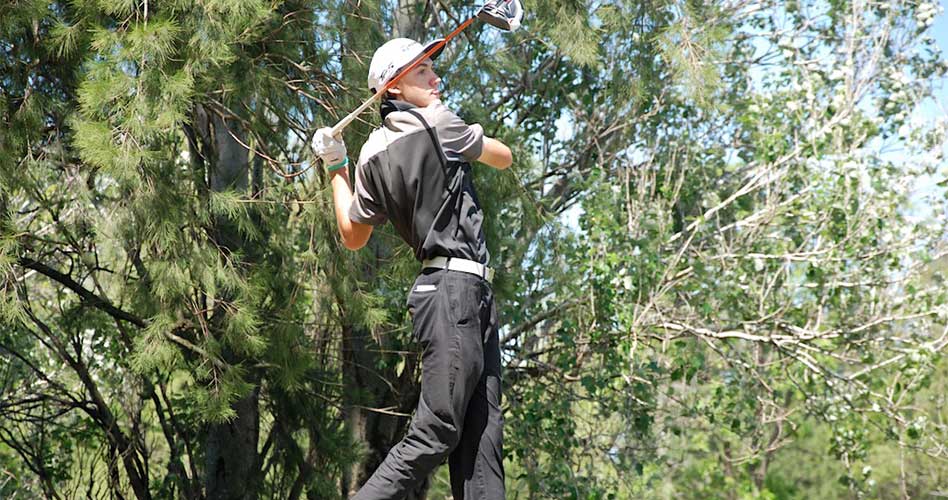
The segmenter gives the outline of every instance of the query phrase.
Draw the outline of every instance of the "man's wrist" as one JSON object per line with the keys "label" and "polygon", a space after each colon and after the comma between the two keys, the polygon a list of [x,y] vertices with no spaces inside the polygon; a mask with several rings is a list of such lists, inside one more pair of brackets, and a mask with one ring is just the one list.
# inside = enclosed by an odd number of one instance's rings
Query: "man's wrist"
{"label": "man's wrist", "polygon": [[349,160],[346,156],[342,161],[337,164],[333,165],[327,167],[327,171],[331,173],[341,170],[348,166]]}

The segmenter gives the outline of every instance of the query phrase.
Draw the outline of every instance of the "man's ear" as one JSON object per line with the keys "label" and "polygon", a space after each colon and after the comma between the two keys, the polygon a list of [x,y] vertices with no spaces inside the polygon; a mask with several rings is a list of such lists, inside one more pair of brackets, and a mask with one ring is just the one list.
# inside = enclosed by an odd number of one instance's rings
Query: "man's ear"
{"label": "man's ear", "polygon": [[394,98],[395,98],[399,97],[402,93],[401,89],[399,89],[397,85],[391,88],[386,92]]}

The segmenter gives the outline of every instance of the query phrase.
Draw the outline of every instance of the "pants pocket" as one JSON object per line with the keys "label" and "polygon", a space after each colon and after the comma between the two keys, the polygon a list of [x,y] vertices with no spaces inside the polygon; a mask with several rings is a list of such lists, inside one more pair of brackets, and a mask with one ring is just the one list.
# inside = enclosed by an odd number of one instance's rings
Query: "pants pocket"
{"label": "pants pocket", "polygon": [[484,291],[481,278],[471,274],[455,272],[445,278],[444,288],[447,288],[447,293],[452,321],[457,327],[466,331],[479,330],[481,323],[481,311],[483,307]]}
{"label": "pants pocket", "polygon": [[417,341],[422,341],[426,330],[429,330],[435,326],[437,319],[437,313],[439,296],[444,292],[441,288],[443,272],[435,272],[423,273],[418,276],[409,291],[406,304],[413,324],[412,337]]}

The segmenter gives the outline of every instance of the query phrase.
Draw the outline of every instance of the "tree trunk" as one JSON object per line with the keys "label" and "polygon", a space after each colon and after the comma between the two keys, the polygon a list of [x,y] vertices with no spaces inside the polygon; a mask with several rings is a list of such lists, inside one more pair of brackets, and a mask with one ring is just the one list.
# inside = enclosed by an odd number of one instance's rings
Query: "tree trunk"
{"label": "tree trunk", "polygon": [[256,498],[256,488],[253,479],[257,477],[257,448],[259,432],[259,387],[233,405],[237,415],[232,421],[208,426],[205,448],[206,458],[205,463],[206,499],[245,499]]}
{"label": "tree trunk", "polygon": [[[252,391],[232,405],[236,415],[231,421],[208,425],[204,439],[205,485],[206,499],[255,499],[260,465],[257,457],[260,412],[259,407],[260,379],[251,373]],[[207,184],[212,192],[230,191],[247,192],[250,183],[249,152],[240,142],[246,143],[241,130],[232,123],[224,120],[216,114],[205,114],[202,108],[198,106],[195,121],[201,134],[203,158],[209,160]],[[254,256],[257,252],[247,246],[254,245],[242,237],[235,224],[223,217],[216,217],[213,222],[212,234],[216,244],[226,252],[238,252],[245,258]],[[224,349],[223,358],[229,365],[246,361],[229,349]]]}
{"label": "tree trunk", "polygon": [[[367,452],[361,461],[356,463],[343,474],[343,495],[355,492],[371,475],[392,448],[403,436],[409,422],[408,418],[387,414],[373,409],[391,408],[400,413],[410,413],[418,396],[418,388],[414,359],[407,359],[401,375],[390,369],[379,370],[379,347],[367,331],[356,329],[344,331],[342,347],[344,381],[346,398],[344,408],[344,416],[346,424],[356,441],[367,446]],[[426,482],[407,498],[423,498],[428,486]],[[405,388],[403,392],[393,392],[389,384],[396,388]]]}

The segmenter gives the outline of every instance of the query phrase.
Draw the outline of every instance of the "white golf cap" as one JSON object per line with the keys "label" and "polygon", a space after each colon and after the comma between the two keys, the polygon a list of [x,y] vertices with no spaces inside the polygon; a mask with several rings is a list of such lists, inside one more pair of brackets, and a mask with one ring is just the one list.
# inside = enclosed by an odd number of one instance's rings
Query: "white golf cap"
{"label": "white golf cap", "polygon": [[[425,53],[444,39],[438,39],[434,40],[423,46],[416,41],[406,38],[396,38],[385,43],[375,51],[370,64],[367,81],[368,87],[373,93],[382,87],[419,56]],[[443,50],[443,47],[431,54],[431,59],[437,58]]]}

